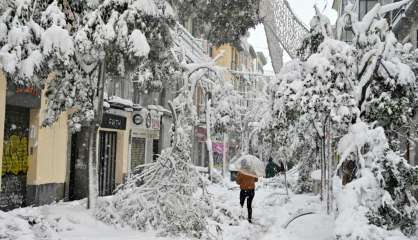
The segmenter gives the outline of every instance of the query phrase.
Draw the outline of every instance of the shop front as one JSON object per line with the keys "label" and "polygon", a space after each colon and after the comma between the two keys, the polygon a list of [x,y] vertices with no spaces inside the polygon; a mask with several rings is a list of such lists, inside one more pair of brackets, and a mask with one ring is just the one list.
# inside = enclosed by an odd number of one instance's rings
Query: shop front
{"label": "shop front", "polygon": [[7,105],[5,118],[3,150],[2,173],[2,186],[0,200],[0,210],[9,210],[15,208],[21,207],[25,205],[27,174],[29,165],[28,162],[28,148],[30,112],[29,108]]}
{"label": "shop front", "polygon": [[131,158],[130,167],[131,171],[135,171],[136,168],[147,163],[150,163],[156,160],[161,151],[160,141],[161,119],[162,113],[156,110],[143,108],[137,110],[133,112],[132,117],[131,149]]}
{"label": "shop front", "polygon": [[[102,120],[101,126],[98,133],[98,159],[97,163],[98,169],[98,190],[99,196],[105,196],[113,194],[117,186],[123,183],[127,174],[127,170],[129,147],[129,134],[130,128],[127,119],[131,117],[131,113],[123,110],[110,108],[105,110]],[[88,130],[83,128],[81,132],[73,134],[71,141],[70,167],[68,192],[69,200],[75,200],[84,198],[88,196],[88,150]]]}
{"label": "shop front", "polygon": [[67,113],[62,113],[58,120],[50,127],[41,127],[47,105],[46,101],[41,97],[45,94],[41,90],[34,87],[14,85],[11,80],[7,81],[6,77],[0,70],[0,133],[0,163],[1,180],[0,195],[0,210],[8,210],[19,207],[47,204],[64,198],[65,181],[67,157],[67,144],[68,140]]}

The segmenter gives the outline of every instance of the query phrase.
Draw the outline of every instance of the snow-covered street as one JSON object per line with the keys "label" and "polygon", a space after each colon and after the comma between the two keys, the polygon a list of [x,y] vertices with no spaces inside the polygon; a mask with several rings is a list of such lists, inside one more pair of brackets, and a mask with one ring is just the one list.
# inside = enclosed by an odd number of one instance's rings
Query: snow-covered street
{"label": "snow-covered street", "polygon": [[[300,195],[292,194],[287,196],[284,188],[276,188],[261,182],[257,188],[253,205],[254,223],[250,224],[243,218],[239,219],[240,209],[238,198],[240,189],[231,181],[227,186],[215,185],[210,186],[208,190],[212,193],[217,206],[228,209],[232,212],[236,221],[221,224],[223,239],[232,240],[254,239],[265,240],[275,239],[292,240],[299,240],[310,239],[325,240],[332,239],[332,217],[322,214],[321,206],[317,196],[304,194]],[[85,201],[58,203],[41,207],[17,209],[0,215],[0,239],[14,239],[18,240],[41,239],[83,240],[122,239],[154,239],[158,240],[171,239],[185,239],[184,236],[172,237],[174,236],[163,237],[152,231],[143,232],[112,226],[95,219],[91,212],[85,209]],[[305,216],[294,220],[286,229],[282,227],[292,215],[302,210],[311,210],[319,213]]]}
{"label": "snow-covered street", "polygon": [[[296,195],[291,193],[287,196],[284,188],[274,188],[266,186],[257,187],[256,195],[253,202],[253,207],[254,223],[250,224],[245,220],[241,220],[237,226],[224,226],[224,230],[223,239],[233,240],[248,239],[272,240],[275,239],[297,240],[312,239],[325,240],[332,239],[332,234],[329,230],[333,228],[333,218],[322,213],[321,206],[318,196],[307,194]],[[230,191],[218,186],[214,186],[210,189],[216,193],[216,201],[223,202],[225,205],[236,209],[236,214],[239,214],[239,209],[238,198],[239,192],[238,187]],[[319,214],[306,215],[295,220],[289,224],[287,228],[282,228],[291,217],[300,212],[310,210]]]}
{"label": "snow-covered street", "polygon": [[0,240],[112,240],[116,239],[187,240],[418,240],[418,0],[325,0],[321,1],[279,0],[0,0]]}

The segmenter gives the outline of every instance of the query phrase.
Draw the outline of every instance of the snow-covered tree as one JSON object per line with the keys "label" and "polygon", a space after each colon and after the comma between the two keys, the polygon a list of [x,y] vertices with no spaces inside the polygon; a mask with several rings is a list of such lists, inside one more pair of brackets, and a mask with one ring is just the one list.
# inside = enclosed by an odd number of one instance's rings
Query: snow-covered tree
{"label": "snow-covered tree", "polygon": [[[116,190],[116,194],[110,198],[101,200],[95,212],[96,216],[103,221],[114,224],[131,227],[135,229],[145,230],[150,227],[159,231],[164,235],[171,235],[186,234],[200,239],[210,237],[207,220],[213,213],[213,208],[211,198],[206,189],[208,182],[198,171],[192,162],[191,157],[192,146],[191,142],[194,123],[197,119],[193,98],[193,87],[196,83],[194,78],[188,78],[190,72],[200,71],[198,66],[188,66],[189,72],[184,74],[187,83],[179,94],[170,105],[174,122],[171,135],[171,146],[163,151],[156,161],[144,167],[140,166],[128,180]],[[199,78],[203,76],[198,74]]]}
{"label": "snow-covered tree", "polygon": [[203,38],[208,39],[213,45],[220,45],[226,43],[240,43],[241,36],[245,35],[248,29],[254,27],[262,21],[259,15],[259,6],[260,0],[172,0],[173,4],[176,8],[181,22],[186,22],[190,19],[192,19],[199,33],[201,33]]}
{"label": "snow-covered tree", "polygon": [[207,230],[207,219],[212,213],[211,201],[208,194],[205,189],[207,180],[202,177],[191,161],[191,146],[189,130],[177,126],[174,133],[173,146],[163,150],[161,154],[154,163],[144,168],[141,173],[135,174],[124,184],[117,190],[114,196],[108,200],[100,201],[99,206],[96,210],[96,215],[99,219],[112,224],[124,226],[129,226],[135,229],[144,230],[149,228],[156,229],[165,235],[171,235],[186,234],[200,239]]}
{"label": "snow-covered tree", "polygon": [[310,29],[309,33],[305,37],[302,42],[302,46],[298,50],[298,54],[299,58],[305,60],[318,51],[319,45],[324,41],[325,37],[332,37],[333,33],[331,24],[328,18],[321,13],[316,5],[314,5],[316,14],[311,20],[310,23]]}
{"label": "snow-covered tree", "polygon": [[212,116],[213,127],[216,132],[225,132],[229,129],[233,130],[237,130],[240,128],[241,116],[244,110],[242,105],[241,107],[240,102],[242,98],[237,91],[235,91],[232,85],[226,82],[223,86],[218,86],[214,89],[213,98],[213,102],[215,105]]}
{"label": "snow-covered tree", "polygon": [[[22,85],[33,85],[42,89],[47,85],[46,95],[48,99],[44,127],[53,124],[64,111],[71,109],[70,126],[73,130],[80,130],[82,125],[89,127],[90,170],[90,186],[94,187],[97,180],[95,168],[96,164],[95,158],[96,136],[102,118],[104,89],[105,83],[110,77],[119,77],[129,81],[134,81],[144,91],[160,90],[164,81],[168,81],[182,71],[171,52],[172,40],[170,29],[175,23],[172,9],[166,1],[137,1],[133,0],[119,1],[75,1],[70,4],[64,0],[60,5],[56,0],[50,4],[44,1],[23,0],[8,4],[1,17],[0,29],[0,41],[4,44],[0,51],[0,66],[8,75],[8,79]],[[47,79],[48,73],[52,76]],[[90,189],[93,193],[98,191]]]}
{"label": "snow-covered tree", "polygon": [[262,140],[259,134],[260,122],[264,116],[268,116],[268,96],[264,88],[264,84],[268,85],[265,79],[257,76],[251,76],[249,80],[240,76],[236,76],[237,85],[241,85],[240,89],[245,89],[241,92],[228,82],[226,82],[221,85],[216,85],[213,90],[213,97],[212,101],[214,106],[212,111],[211,122],[215,132],[223,134],[228,134],[230,140],[240,141],[241,151],[259,155],[260,151],[264,151],[258,142]]}
{"label": "snow-covered tree", "polygon": [[[57,45],[54,47],[59,47],[63,54],[59,60],[65,60],[73,51],[73,46],[68,33],[63,27],[61,20],[58,15],[51,19],[52,23],[42,27],[40,22],[34,22],[33,17],[32,6],[30,1],[18,1],[16,2],[6,1],[7,7],[1,12],[0,23],[0,67],[7,75],[9,80],[19,85],[32,85],[43,88],[43,81],[46,77],[48,73],[47,69],[46,56],[54,44],[60,44],[60,41],[67,43],[66,45]],[[50,39],[52,32],[59,33],[54,39]],[[43,12],[44,19],[50,17],[47,12]]]}
{"label": "snow-covered tree", "polygon": [[[339,194],[340,202],[337,211],[337,224],[336,235],[338,239],[373,239],[384,231],[380,226],[389,230],[399,228],[406,236],[415,232],[414,198],[410,195],[410,191],[415,172],[399,154],[399,137],[408,132],[412,124],[413,109],[415,105],[415,75],[411,69],[414,53],[398,42],[388,26],[384,14],[407,1],[383,6],[378,4],[359,22],[356,17],[342,23],[349,24],[345,26],[339,25],[338,38],[341,29],[353,31],[353,40],[347,43],[334,38],[328,29],[329,21],[318,12],[311,24],[313,28],[300,50],[300,59],[296,59],[284,66],[278,77],[278,81],[271,86],[272,116],[266,130],[273,133],[273,138],[277,145],[283,145],[282,153],[298,151],[299,142],[310,148],[303,150],[314,158],[308,159],[314,163],[302,165],[310,169],[302,168],[301,181],[303,187],[304,180],[309,179],[308,175],[320,161],[331,158],[339,138],[363,123],[362,131],[369,129],[368,134],[380,133],[376,138],[370,139],[356,150],[351,151],[350,156],[342,154],[340,163],[335,170],[339,171],[342,164],[348,159],[352,160],[359,170],[351,172],[355,179],[343,188]],[[344,227],[342,221],[359,205],[357,222],[364,225],[365,231],[371,234],[375,231],[377,235],[362,236],[360,231],[351,225]],[[379,141],[384,145],[379,153],[370,149]],[[353,144],[365,142],[361,139],[350,139]],[[313,154],[318,145],[320,154]],[[368,127],[369,123],[374,123],[377,128]],[[350,16],[355,14],[347,7]],[[407,177],[403,177],[400,172],[404,173]],[[361,192],[368,188],[367,193]],[[356,196],[356,202],[351,197]]]}
{"label": "snow-covered tree", "polygon": [[[74,34],[74,40],[76,48],[75,56],[79,67],[79,75],[93,79],[85,79],[92,84],[89,89],[100,88],[92,80],[98,78],[100,64],[104,68],[102,73],[104,82],[110,78],[122,78],[128,81],[133,81],[143,91],[150,91],[161,90],[164,81],[171,81],[166,76],[173,76],[180,70],[171,53],[172,39],[169,27],[173,27],[174,21],[171,8],[166,2],[142,1],[106,1],[98,4],[95,10],[78,13],[73,14],[83,18]],[[51,86],[52,91],[48,92],[50,106],[54,107],[50,114],[51,120],[44,123],[54,122],[61,112],[68,108],[56,94],[66,94],[67,90],[56,87],[64,84],[56,82],[55,86]],[[73,121],[83,123],[85,114],[78,114]],[[93,107],[92,98],[89,102]],[[96,76],[87,76],[94,73]]]}
{"label": "snow-covered tree", "polygon": [[[350,154],[356,155],[358,159],[359,170],[357,171],[355,180],[342,189],[340,185],[337,188],[337,202],[338,214],[335,233],[338,239],[378,239],[385,236],[385,231],[399,228],[405,235],[409,236],[415,233],[416,228],[415,224],[416,218],[417,203],[411,192],[411,188],[416,182],[418,176],[416,170],[407,163],[399,154],[391,150],[382,127],[373,128],[365,123],[360,121],[350,127],[349,132],[343,136],[338,145],[338,151],[341,155],[339,165],[343,164]],[[349,217],[351,222],[346,224]],[[377,228],[376,226],[384,228],[385,230]]]}

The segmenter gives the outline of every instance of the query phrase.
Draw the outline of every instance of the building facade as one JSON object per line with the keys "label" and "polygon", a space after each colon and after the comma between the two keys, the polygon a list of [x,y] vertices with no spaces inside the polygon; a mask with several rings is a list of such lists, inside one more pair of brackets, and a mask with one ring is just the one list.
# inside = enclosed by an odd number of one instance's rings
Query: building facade
{"label": "building facade", "polygon": [[65,194],[65,187],[67,159],[67,139],[68,135],[67,118],[67,114],[64,112],[57,122],[52,126],[48,128],[42,128],[43,113],[47,104],[43,98],[43,92],[34,88],[20,87],[15,85],[6,79],[6,75],[0,71],[0,129],[3,133],[0,138],[0,144],[2,151],[0,163],[1,181],[0,210],[7,210],[22,206],[42,204],[61,199],[63,199]]}

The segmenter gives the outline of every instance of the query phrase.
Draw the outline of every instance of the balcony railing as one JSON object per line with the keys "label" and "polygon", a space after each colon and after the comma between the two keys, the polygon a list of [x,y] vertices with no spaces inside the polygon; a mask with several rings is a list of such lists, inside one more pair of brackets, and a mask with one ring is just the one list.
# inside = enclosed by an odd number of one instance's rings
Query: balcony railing
{"label": "balcony railing", "polygon": [[[416,2],[416,0],[412,0],[411,2],[406,5],[403,6],[403,7],[396,9],[393,11],[392,12],[392,18],[391,16],[392,21],[392,25],[396,25],[404,15],[404,14],[409,7],[415,2]],[[401,0],[396,0],[393,2],[398,2]]]}
{"label": "balcony railing", "polygon": [[175,44],[182,50],[189,61],[195,63],[208,62],[211,60],[208,54],[209,47],[206,40],[194,38],[181,24],[177,24],[177,27],[175,37]]}

